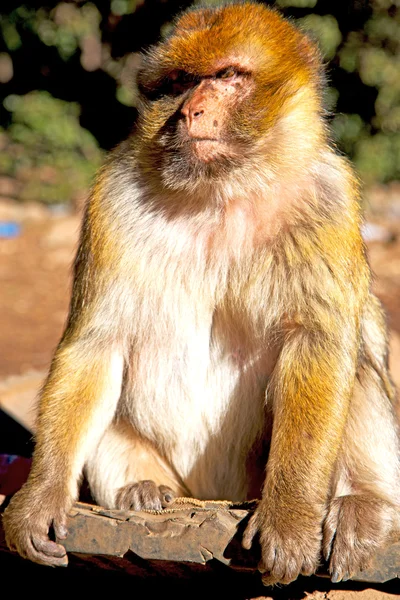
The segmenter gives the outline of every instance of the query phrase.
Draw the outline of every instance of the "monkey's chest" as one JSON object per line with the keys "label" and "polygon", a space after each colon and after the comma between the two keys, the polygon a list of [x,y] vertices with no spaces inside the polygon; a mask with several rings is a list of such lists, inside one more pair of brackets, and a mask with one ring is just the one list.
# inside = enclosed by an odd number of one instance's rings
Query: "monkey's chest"
{"label": "monkey's chest", "polygon": [[181,327],[161,337],[159,331],[150,332],[145,341],[135,353],[130,366],[129,387],[125,395],[126,408],[133,424],[140,434],[155,443],[169,460],[194,495],[201,497],[245,498],[247,486],[246,458],[264,424],[265,390],[275,357],[264,347],[249,343],[244,336],[238,336],[238,328],[225,328],[214,318],[208,327],[201,327],[194,322],[188,331]]}

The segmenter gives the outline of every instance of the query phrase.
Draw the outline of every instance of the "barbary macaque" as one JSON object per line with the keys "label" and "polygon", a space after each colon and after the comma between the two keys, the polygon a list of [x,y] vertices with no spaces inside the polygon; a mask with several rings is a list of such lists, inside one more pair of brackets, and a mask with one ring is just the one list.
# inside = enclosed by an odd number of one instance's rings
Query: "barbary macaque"
{"label": "barbary macaque", "polygon": [[386,329],[381,307],[370,289],[371,277],[360,232],[359,186],[350,166],[330,145],[322,101],[324,74],[319,54],[313,42],[275,11],[251,2],[186,11],[177,21],[169,37],[145,53],[138,77],[140,104],[136,131],[112,153],[97,179],[86,209],[77,258],[69,319],[41,395],[36,446],[31,474],[25,486],[15,495],[3,517],[8,544],[25,557],[45,565],[66,565],[65,549],[47,536],[52,527],[59,539],[66,538],[66,516],[76,498],[83,472],[98,503],[108,508],[162,509],[177,496],[240,501],[256,497],[261,498],[243,536],[246,549],[258,534],[262,551],[261,568],[264,584],[289,583],[300,574],[311,575],[325,557],[333,581],[345,580],[366,565],[376,549],[399,528],[400,500],[399,438],[393,410],[393,388],[388,374]]}

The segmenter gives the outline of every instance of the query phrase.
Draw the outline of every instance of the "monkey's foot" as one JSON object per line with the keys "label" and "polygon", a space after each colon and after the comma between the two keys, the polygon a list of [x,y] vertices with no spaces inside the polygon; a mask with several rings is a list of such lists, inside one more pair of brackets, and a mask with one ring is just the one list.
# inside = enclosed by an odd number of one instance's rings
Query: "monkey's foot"
{"label": "monkey's foot", "polygon": [[49,516],[52,511],[45,500],[35,502],[33,492],[30,498],[23,488],[12,499],[3,516],[3,521],[6,537],[6,541],[10,549],[18,552],[21,556],[39,564],[50,566],[67,566],[68,558],[64,547],[49,539],[48,534],[51,524],[57,537],[64,540],[67,536],[66,521],[67,511],[53,510],[58,516]]}
{"label": "monkey's foot", "polygon": [[351,577],[360,570],[366,568],[377,548],[385,543],[392,529],[395,517],[395,507],[387,502],[366,493],[365,495],[352,495],[334,498],[331,502],[324,525],[323,540],[323,551],[325,559],[329,561],[329,571],[333,582],[345,581]]}
{"label": "monkey's foot", "polygon": [[119,489],[116,498],[116,508],[126,510],[133,510],[137,511],[144,510],[161,510],[172,504],[175,498],[175,495],[172,489],[166,486],[157,486],[152,480],[144,480],[133,484],[129,484]]}
{"label": "monkey's foot", "polygon": [[321,537],[319,519],[309,520],[300,516],[297,523],[286,523],[284,515],[276,514],[276,523],[283,525],[279,530],[277,525],[272,523],[267,513],[257,510],[250,520],[243,538],[243,547],[250,550],[254,536],[259,532],[262,557],[258,567],[261,574],[264,585],[271,586],[279,583],[288,584],[295,580],[300,574],[308,576],[314,574],[318,566],[321,546]]}

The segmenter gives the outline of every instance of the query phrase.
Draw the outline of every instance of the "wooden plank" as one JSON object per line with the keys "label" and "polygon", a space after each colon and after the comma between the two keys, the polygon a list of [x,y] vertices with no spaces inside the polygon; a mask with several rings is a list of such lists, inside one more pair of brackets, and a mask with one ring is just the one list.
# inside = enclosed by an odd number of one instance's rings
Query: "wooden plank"
{"label": "wooden plank", "polygon": [[[219,505],[215,503],[207,503],[202,507],[185,505],[158,513],[144,511],[140,512],[109,510],[78,502],[71,511],[68,523],[69,534],[67,539],[61,542],[68,552],[77,553],[82,557],[103,557],[103,565],[105,557],[111,564],[121,558],[128,560],[131,554],[149,561],[155,560],[180,563],[194,563],[202,565],[215,560],[236,570],[256,570],[259,558],[259,548],[255,547],[251,552],[243,550],[240,543],[243,531],[251,511],[239,506]],[[356,581],[382,583],[400,577],[400,541],[377,553],[368,569],[360,572],[352,579]],[[327,576],[327,572],[322,568],[318,575]]]}

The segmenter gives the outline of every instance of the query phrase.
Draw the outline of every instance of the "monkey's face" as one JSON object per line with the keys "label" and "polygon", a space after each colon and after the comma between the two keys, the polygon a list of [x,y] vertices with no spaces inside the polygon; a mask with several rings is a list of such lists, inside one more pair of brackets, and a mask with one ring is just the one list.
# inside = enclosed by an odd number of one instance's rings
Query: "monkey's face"
{"label": "monkey's face", "polygon": [[167,41],[151,49],[145,56],[138,80],[142,98],[139,123],[139,157],[147,168],[156,168],[165,186],[173,188],[193,187],[209,180],[215,181],[236,170],[249,169],[259,164],[260,156],[268,160],[268,144],[274,146],[274,130],[287,109],[288,102],[302,87],[315,85],[320,63],[315,49],[304,36],[276,13],[260,5],[252,4],[222,6],[216,10],[189,11],[178,20],[171,36]]}
{"label": "monkey's face", "polygon": [[150,132],[151,139],[148,149],[164,171],[170,169],[184,178],[194,176],[197,180],[202,177],[216,177],[241,162],[247,141],[237,124],[235,118],[251,94],[254,84],[251,74],[243,69],[242,65],[226,63],[207,75],[201,76],[179,69],[174,69],[151,96],[144,110],[145,119],[142,127]]}

